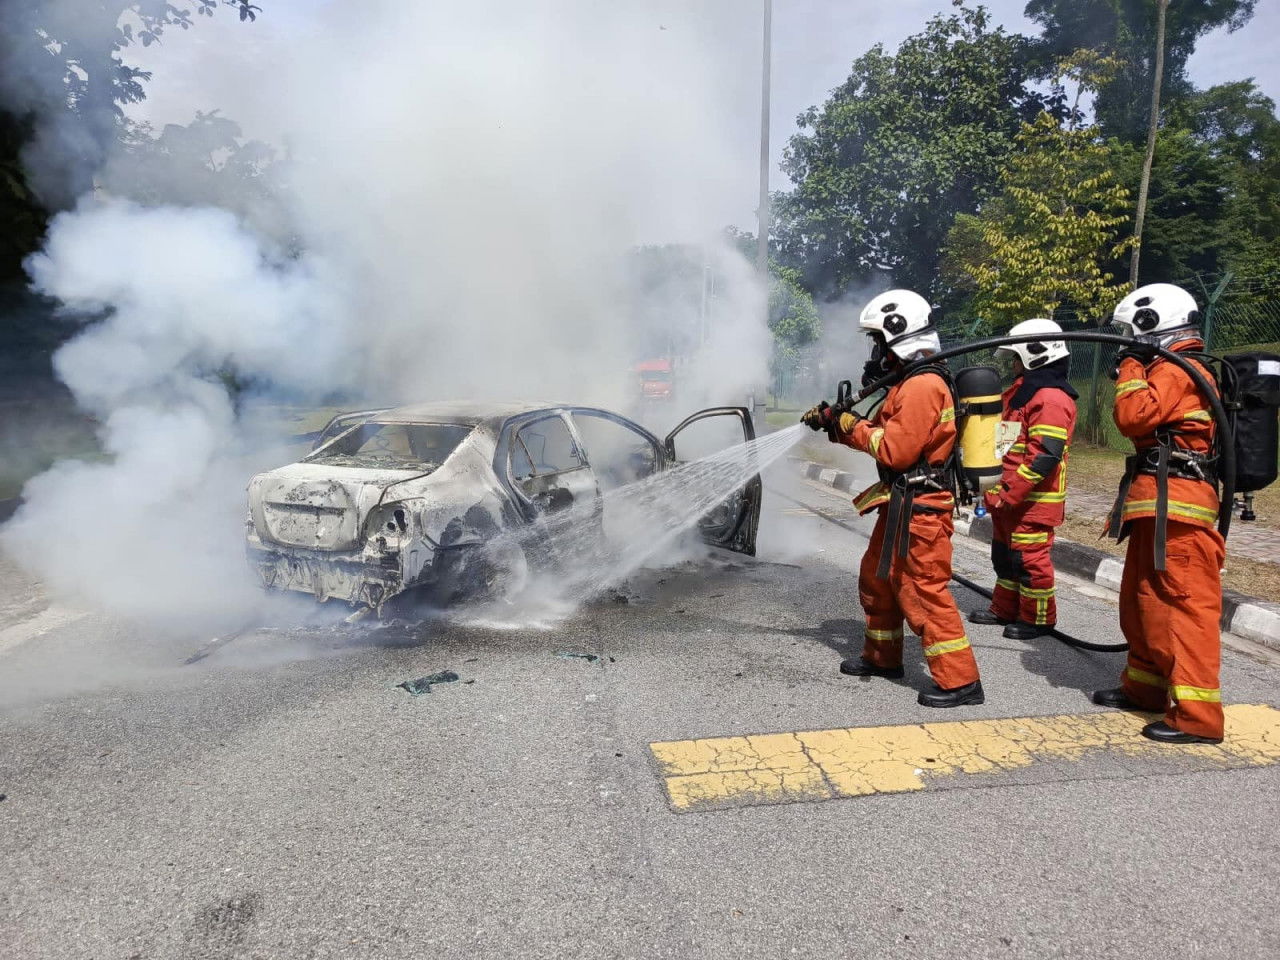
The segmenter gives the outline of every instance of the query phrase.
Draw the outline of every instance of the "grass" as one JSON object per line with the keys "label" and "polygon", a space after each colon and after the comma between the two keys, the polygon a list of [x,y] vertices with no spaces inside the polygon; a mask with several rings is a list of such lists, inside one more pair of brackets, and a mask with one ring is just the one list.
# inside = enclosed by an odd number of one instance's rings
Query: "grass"
{"label": "grass", "polygon": [[[1232,555],[1229,550],[1222,582],[1225,588],[1273,602],[1280,602],[1280,565]],[[1118,544],[1113,540],[1099,537],[1104,523],[1100,519],[1073,516],[1069,513],[1064,522],[1058,529],[1058,536],[1094,548],[1123,559],[1127,548],[1127,542]]]}
{"label": "grass", "polygon": [[[1070,453],[1069,490],[1093,494],[1104,494],[1112,498],[1116,493],[1124,467],[1125,454],[1114,450],[1073,442]],[[1259,526],[1280,531],[1280,482],[1255,493],[1254,506],[1259,519],[1251,522]]]}
{"label": "grass", "polygon": [[[1111,497],[1115,495],[1124,464],[1124,454],[1110,449],[1073,443],[1070,458],[1069,490]],[[1229,544],[1223,584],[1226,588],[1280,603],[1280,564],[1246,558],[1232,553]],[[1102,518],[1072,510],[1069,494],[1067,516],[1058,533],[1064,538],[1093,547],[1122,558],[1128,546],[1099,536],[1103,526]],[[1253,523],[1268,529],[1280,530],[1280,483],[1256,493],[1255,506],[1259,519]]]}

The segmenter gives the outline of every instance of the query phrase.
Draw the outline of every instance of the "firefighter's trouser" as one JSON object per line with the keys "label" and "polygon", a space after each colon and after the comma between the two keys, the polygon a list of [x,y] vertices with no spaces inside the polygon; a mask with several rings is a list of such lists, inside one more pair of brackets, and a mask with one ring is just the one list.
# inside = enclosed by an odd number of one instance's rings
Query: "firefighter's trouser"
{"label": "firefighter's trouser", "polygon": [[1018,520],[1015,512],[1000,510],[992,512],[993,535],[991,546],[991,559],[997,578],[990,609],[993,614],[1002,619],[1044,626],[1056,625],[1055,575],[1050,552],[1055,538],[1053,527]]}
{"label": "firefighter's trouser", "polygon": [[1164,711],[1166,723],[1182,732],[1221,739],[1224,723],[1219,684],[1221,595],[1220,572],[1224,557],[1224,543],[1218,531],[1169,519],[1165,571],[1154,570],[1155,518],[1132,520],[1121,588],[1120,624],[1130,648],[1121,684],[1127,697],[1145,710]]}
{"label": "firefighter's trouser", "polygon": [[903,660],[903,619],[922,640],[926,661],[936,685],[943,689],[954,689],[979,680],[978,668],[949,585],[952,568],[952,543],[953,523],[950,513],[912,513],[906,557],[894,556],[888,579],[875,578],[885,535],[887,508],[882,507],[860,568],[859,592],[866,619],[863,658],[879,667],[899,667]]}

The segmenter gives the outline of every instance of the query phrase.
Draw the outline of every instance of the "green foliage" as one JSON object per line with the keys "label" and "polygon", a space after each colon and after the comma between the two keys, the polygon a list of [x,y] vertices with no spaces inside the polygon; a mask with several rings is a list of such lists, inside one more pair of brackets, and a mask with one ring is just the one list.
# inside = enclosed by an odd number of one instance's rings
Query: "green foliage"
{"label": "green foliage", "polygon": [[244,139],[240,126],[215,112],[198,112],[190,125],[167,124],[157,135],[148,124],[125,123],[121,151],[99,175],[104,191],[147,205],[174,203],[215,206],[229,210],[265,234],[280,236],[288,219],[272,186],[274,150],[263,142]]}
{"label": "green foliage", "polygon": [[0,285],[18,280],[21,276],[21,264],[23,259],[38,246],[47,224],[48,213],[35,197],[27,182],[25,170],[19,159],[22,146],[30,136],[30,122],[0,110],[0,224],[4,225],[0,233]]}
{"label": "green foliage", "polygon": [[[1232,171],[1229,163],[1214,154],[1211,148],[1184,129],[1165,127],[1158,131],[1142,250],[1139,283],[1179,280],[1195,273],[1217,273],[1227,239],[1225,219],[1230,201]],[[1136,192],[1140,176],[1144,147],[1126,144],[1116,151],[1118,176]]]}
{"label": "green foliage", "polygon": [[[39,246],[50,214],[90,188],[89,169],[105,160],[109,148],[127,135],[123,106],[143,100],[149,73],[124,62],[124,50],[137,42],[146,47],[161,40],[167,29],[189,29],[194,23],[191,10],[160,0],[87,0],[80,4],[9,4],[0,43],[0,55],[9,67],[11,87],[26,91],[28,101],[0,104],[0,215],[6,231],[0,247],[0,283],[22,278],[22,260]],[[75,144],[79,155],[61,174],[67,180],[56,189],[47,186],[52,177],[26,167],[24,155],[42,124],[56,130],[57,140]],[[196,0],[195,16],[213,16],[219,5],[235,9],[241,21],[254,21],[261,9],[249,0]],[[44,189],[36,189],[37,178],[46,181]]]}
{"label": "green foliage", "polygon": [[779,259],[802,270],[808,289],[832,295],[880,270],[891,272],[896,283],[927,291],[934,287],[941,246],[957,214],[973,212],[989,193],[1022,121],[1031,119],[1045,104],[1026,87],[1026,39],[993,26],[985,8],[960,7],[956,13],[931,19],[923,32],[907,39],[893,55],[878,44],[854,62],[851,74],[821,109],[813,107],[797,118],[800,129],[784,151],[783,169],[797,185],[794,192],[777,196]]}
{"label": "green foliage", "polygon": [[1020,129],[1015,149],[999,176],[1000,191],[977,215],[958,215],[946,247],[946,270],[957,285],[973,290],[972,307],[986,320],[1002,327],[1035,316],[1051,316],[1060,306],[1070,305],[1085,316],[1096,317],[1122,297],[1122,289],[1104,263],[1121,255],[1131,243],[1122,237],[1130,220],[1129,192],[1113,175],[1113,150],[1098,138],[1095,128],[1071,129],[1044,112]]}
{"label": "green foliage", "polygon": [[1226,196],[1220,233],[1222,244],[1221,266],[1245,277],[1277,272],[1276,260],[1280,253],[1280,125],[1274,101],[1257,90],[1252,81],[1240,81],[1216,86],[1197,94],[1171,111],[1170,124],[1187,127],[1195,141],[1223,166]]}
{"label": "green foliage", "polygon": [[[1148,122],[1155,48],[1156,0],[1028,0],[1025,15],[1043,28],[1035,54],[1044,76],[1052,73],[1062,59],[1083,48],[1116,58],[1121,64],[1114,81],[1099,90],[1094,107],[1095,116],[1104,134],[1135,143],[1144,140]],[[1169,103],[1191,95],[1192,87],[1185,70],[1198,38],[1217,28],[1240,29],[1251,17],[1257,0],[1176,0],[1169,5],[1166,27],[1166,48],[1162,102]]]}
{"label": "green foliage", "polygon": [[811,295],[804,289],[800,272],[792,268],[785,268],[772,261],[770,267],[769,306],[769,325],[777,347],[784,351],[794,352],[819,339],[822,333],[822,322]]}

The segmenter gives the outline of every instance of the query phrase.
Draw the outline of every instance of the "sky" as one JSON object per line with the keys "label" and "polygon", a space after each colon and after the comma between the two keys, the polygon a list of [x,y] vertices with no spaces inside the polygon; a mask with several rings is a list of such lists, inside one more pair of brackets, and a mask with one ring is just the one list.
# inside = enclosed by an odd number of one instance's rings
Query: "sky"
{"label": "sky", "polygon": [[[193,110],[218,108],[243,124],[247,135],[278,142],[288,132],[270,128],[278,112],[268,108],[273,72],[305,38],[332,0],[262,0],[263,11],[257,23],[243,26],[224,10],[213,24],[204,20],[188,33],[171,33],[160,46],[130,52],[142,65],[156,71],[148,99],[136,109],[137,115],[158,123],[190,120]],[[790,185],[778,166],[787,140],[795,131],[795,117],[811,105],[820,104],[847,77],[852,61],[877,42],[891,48],[921,29],[930,16],[951,11],[951,0],[773,0],[773,31],[770,187],[777,191]],[[720,221],[754,231],[758,175],[760,111],[761,0],[686,0],[677,17],[654,8],[652,29],[675,39],[688,34],[708,52],[720,116],[707,119],[721,125],[729,156],[742,160],[726,168],[708,208]],[[1260,0],[1252,22],[1234,34],[1222,29],[1202,39],[1189,65],[1192,81],[1202,86],[1253,76],[1263,91],[1280,102],[1280,63],[1269,40],[1280,34],[1280,0]],[[1034,25],[1022,15],[1026,0],[990,0],[986,5],[996,20],[1010,30],[1034,33]],[[356,63],[339,69],[360,69]]]}

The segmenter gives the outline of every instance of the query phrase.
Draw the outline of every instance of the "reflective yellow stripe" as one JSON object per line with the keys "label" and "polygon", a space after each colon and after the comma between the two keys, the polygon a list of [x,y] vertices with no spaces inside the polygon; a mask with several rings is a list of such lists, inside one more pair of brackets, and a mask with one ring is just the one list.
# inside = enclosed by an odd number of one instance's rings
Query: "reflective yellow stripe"
{"label": "reflective yellow stripe", "polygon": [[870,450],[873,456],[878,456],[880,446],[885,432],[883,428],[878,428],[871,433],[869,440],[869,444]]}
{"label": "reflective yellow stripe", "polygon": [[1055,426],[1038,424],[1029,429],[1029,437],[1046,436],[1066,440],[1068,439],[1068,434],[1065,428]]}
{"label": "reflective yellow stripe", "polygon": [[1024,463],[1018,467],[1016,473],[1033,483],[1037,483],[1044,479],[1043,475],[1032,470]]}
{"label": "reflective yellow stripe", "polygon": [[1148,389],[1149,383],[1144,380],[1131,380],[1122,382],[1116,384],[1116,397],[1117,399],[1132,392]]}
{"label": "reflective yellow stripe", "polygon": [[1002,579],[997,579],[996,583],[997,587],[1000,587],[1010,591],[1017,592],[1019,588],[1019,584],[1015,581]]}
{"label": "reflective yellow stripe", "polygon": [[902,628],[894,630],[883,630],[868,628],[865,631],[865,638],[876,641],[886,641],[901,640],[904,635]]}
{"label": "reflective yellow stripe", "polygon": [[1019,589],[1020,595],[1035,598],[1046,598],[1053,597],[1056,591],[1056,587],[1044,588],[1031,588],[1020,584]]}
{"label": "reflective yellow stripe", "polygon": [[1016,442],[1009,449],[1008,453],[1025,453],[1027,448],[1026,442]]}
{"label": "reflective yellow stripe", "polygon": [[1182,701],[1221,702],[1221,693],[1219,688],[1203,688],[1181,685],[1172,685],[1171,690],[1174,700]]}
{"label": "reflective yellow stripe", "polygon": [[860,512],[889,499],[889,488],[887,484],[879,482],[854,500],[854,505]]}
{"label": "reflective yellow stripe", "polygon": [[1212,422],[1213,418],[1211,413],[1207,410],[1200,409],[1191,411],[1183,415],[1182,419],[1187,420],[1205,422]]}
{"label": "reflective yellow stripe", "polygon": [[1065,502],[1066,496],[1066,492],[1054,492],[1038,493],[1034,492],[1027,495],[1025,499],[1029,502],[1044,503],[1060,503]]}
{"label": "reflective yellow stripe", "polygon": [[[1217,511],[1186,502],[1170,500],[1168,504],[1168,514],[1173,517],[1184,517],[1214,523],[1218,518]],[[1137,513],[1155,510],[1156,500],[1126,501],[1123,509],[1122,518],[1128,518]]]}
{"label": "reflective yellow stripe", "polygon": [[935,657],[962,650],[969,648],[970,644],[966,636],[953,640],[935,643],[925,647],[923,652],[926,657]]}
{"label": "reflective yellow stripe", "polygon": [[947,407],[942,410],[939,415],[939,423],[944,423],[954,421],[955,417],[955,411],[954,407]]}
{"label": "reflective yellow stripe", "polygon": [[1128,678],[1136,682],[1164,689],[1167,685],[1165,680],[1159,676],[1131,666],[1126,667],[1126,674]]}
{"label": "reflective yellow stripe", "polygon": [[1048,543],[1049,534],[1046,531],[1039,533],[1012,533],[1011,538],[1012,543],[1029,544]]}
{"label": "reflective yellow stripe", "polygon": [[1035,604],[1036,613],[1035,616],[1035,625],[1048,625],[1048,610],[1049,598],[1037,598]]}

